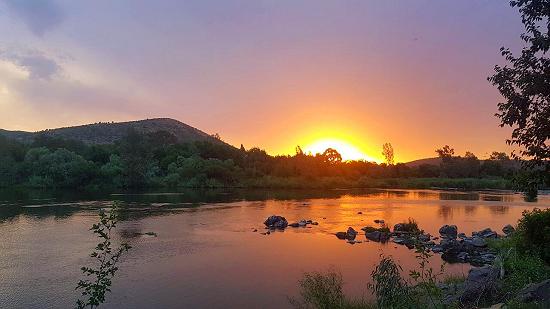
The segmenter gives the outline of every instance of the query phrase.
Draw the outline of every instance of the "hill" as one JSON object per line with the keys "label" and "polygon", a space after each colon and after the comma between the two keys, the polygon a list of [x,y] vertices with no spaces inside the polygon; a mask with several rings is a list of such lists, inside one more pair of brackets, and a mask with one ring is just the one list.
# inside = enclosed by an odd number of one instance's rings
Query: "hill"
{"label": "hill", "polygon": [[31,142],[37,136],[42,135],[64,139],[81,141],[87,144],[109,144],[113,143],[127,135],[130,130],[134,130],[141,133],[152,133],[160,131],[165,131],[170,133],[175,136],[178,142],[210,141],[211,142],[220,143],[221,141],[202,131],[179,121],[168,118],[156,118],[143,120],[124,122],[97,123],[68,127],[50,129],[34,132],[0,130],[0,134],[12,139],[27,143]]}
{"label": "hill", "polygon": [[441,158],[437,157],[433,157],[435,158],[428,158],[420,159],[412,161],[405,163],[406,166],[413,168],[419,167],[419,166],[424,164],[431,165],[439,166],[441,163]]}

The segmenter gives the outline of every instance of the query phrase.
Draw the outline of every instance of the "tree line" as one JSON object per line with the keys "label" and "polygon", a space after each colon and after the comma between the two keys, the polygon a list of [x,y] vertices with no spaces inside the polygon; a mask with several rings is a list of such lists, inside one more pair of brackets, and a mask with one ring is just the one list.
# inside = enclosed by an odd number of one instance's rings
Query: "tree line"
{"label": "tree line", "polygon": [[280,179],[283,183],[286,179],[300,179],[306,182],[322,178],[338,178],[353,182],[368,178],[378,179],[389,178],[429,178],[434,177],[457,178],[512,178],[516,171],[511,159],[504,153],[494,153],[489,160],[480,160],[469,152],[464,156],[455,156],[451,148],[447,146],[437,151],[442,160],[440,165],[423,164],[416,167],[410,167],[404,164],[393,164],[393,149],[390,144],[384,144],[383,151],[389,162],[380,164],[363,161],[343,161],[337,150],[329,148],[323,154],[305,154],[298,146],[294,155],[271,156],[258,147],[246,149],[241,145],[240,149],[225,144],[202,141],[186,143],[178,143],[175,136],[165,131],[145,134],[130,130],[125,137],[113,144],[97,145],[88,145],[82,142],[40,135],[29,145],[0,136],[0,187],[17,186],[48,188],[106,188],[176,187],[245,187],[265,177]]}

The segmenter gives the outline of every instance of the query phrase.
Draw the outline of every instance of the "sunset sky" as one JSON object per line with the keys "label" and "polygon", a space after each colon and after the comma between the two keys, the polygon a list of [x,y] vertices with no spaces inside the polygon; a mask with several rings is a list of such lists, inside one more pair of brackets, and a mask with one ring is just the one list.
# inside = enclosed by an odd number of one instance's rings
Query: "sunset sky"
{"label": "sunset sky", "polygon": [[380,159],[382,143],[392,142],[398,162],[435,156],[434,149],[445,144],[453,146],[460,155],[469,150],[484,158],[493,150],[510,151],[504,143],[511,130],[500,128],[494,115],[499,94],[486,80],[495,64],[503,63],[498,50],[503,45],[517,49],[522,26],[518,12],[508,6],[508,1],[361,1],[285,0],[211,1],[144,1],[0,0],[0,128],[15,130],[35,130],[103,121],[119,121],[161,117],[174,118],[209,133],[219,133],[224,140],[235,145],[258,146],[273,154],[293,153],[297,144],[309,151],[330,141],[354,148],[366,158]]}

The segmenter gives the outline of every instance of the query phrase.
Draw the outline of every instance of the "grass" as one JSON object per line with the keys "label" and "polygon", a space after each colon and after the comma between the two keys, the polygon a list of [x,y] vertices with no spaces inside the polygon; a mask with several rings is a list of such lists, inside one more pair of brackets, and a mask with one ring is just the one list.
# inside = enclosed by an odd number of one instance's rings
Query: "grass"
{"label": "grass", "polygon": [[447,275],[442,281],[443,283],[448,284],[453,284],[458,285],[456,284],[461,284],[466,280],[466,276],[463,274],[458,274],[454,275]]}
{"label": "grass", "polygon": [[370,309],[375,307],[371,304],[361,300],[355,300],[347,299],[343,292],[343,280],[341,274],[332,269],[325,273],[315,272],[305,273],[303,277],[299,282],[301,288],[300,293],[301,299],[290,298],[290,302],[295,308],[302,309]]}
{"label": "grass", "polygon": [[414,219],[410,218],[409,217],[407,222],[398,223],[402,225],[401,231],[412,233],[416,233],[420,232],[420,230],[417,223]]}

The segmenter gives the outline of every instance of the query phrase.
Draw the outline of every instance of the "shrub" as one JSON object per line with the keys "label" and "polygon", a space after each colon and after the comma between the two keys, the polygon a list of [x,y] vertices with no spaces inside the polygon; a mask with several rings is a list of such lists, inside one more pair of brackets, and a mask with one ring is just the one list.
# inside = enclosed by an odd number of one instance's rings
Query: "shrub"
{"label": "shrub", "polygon": [[523,216],[519,221],[516,233],[519,240],[517,243],[518,249],[523,253],[534,253],[539,255],[546,263],[550,263],[550,209],[541,210],[541,209],[536,208],[531,211],[524,211]]}
{"label": "shrub", "polygon": [[401,276],[402,268],[398,265],[389,257],[383,257],[380,262],[373,271],[372,274],[373,283],[368,285],[376,296],[377,304],[378,308],[408,308],[411,303],[410,291],[406,283]]}

